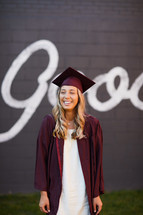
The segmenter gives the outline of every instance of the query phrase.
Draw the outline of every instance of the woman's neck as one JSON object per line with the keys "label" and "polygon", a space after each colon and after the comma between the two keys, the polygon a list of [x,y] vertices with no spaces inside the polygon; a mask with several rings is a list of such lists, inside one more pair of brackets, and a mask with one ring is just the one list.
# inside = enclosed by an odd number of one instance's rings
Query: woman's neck
{"label": "woman's neck", "polygon": [[68,129],[74,129],[74,121],[75,113],[72,111],[68,111],[67,113],[67,110],[65,116],[67,121],[67,125]]}
{"label": "woman's neck", "polygon": [[67,121],[73,121],[75,116],[75,112],[73,111],[66,111],[65,116]]}

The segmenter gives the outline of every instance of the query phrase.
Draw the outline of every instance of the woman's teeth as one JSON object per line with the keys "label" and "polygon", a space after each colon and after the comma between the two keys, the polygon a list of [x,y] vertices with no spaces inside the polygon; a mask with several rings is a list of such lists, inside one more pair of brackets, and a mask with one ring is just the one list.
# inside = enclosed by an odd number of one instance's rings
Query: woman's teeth
{"label": "woman's teeth", "polygon": [[64,104],[70,104],[72,102],[69,102],[65,101]]}

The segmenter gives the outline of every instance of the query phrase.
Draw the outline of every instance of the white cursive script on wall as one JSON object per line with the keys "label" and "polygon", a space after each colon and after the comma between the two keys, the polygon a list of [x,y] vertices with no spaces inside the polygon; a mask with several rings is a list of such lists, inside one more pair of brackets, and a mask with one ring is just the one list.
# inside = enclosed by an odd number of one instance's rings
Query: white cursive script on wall
{"label": "white cursive script on wall", "polygon": [[[37,109],[46,93],[48,93],[48,99],[51,105],[55,105],[56,101],[56,97],[57,87],[50,82],[49,89],[47,81],[51,79],[57,68],[58,64],[59,57],[57,49],[53,43],[47,40],[40,40],[30,45],[21,52],[13,62],[4,78],[1,89],[2,96],[6,104],[14,108],[19,108],[24,109],[23,113],[17,121],[12,127],[9,131],[0,134],[0,142],[8,141],[17,135],[24,127],[30,119]],[[143,110],[143,102],[139,98],[139,92],[143,84],[143,73],[138,77],[132,85],[130,89],[128,89],[129,85],[129,79],[127,71],[121,67],[115,67],[107,73],[98,76],[93,80],[97,83],[92,88],[87,91],[87,99],[90,106],[94,109],[100,111],[108,111],[112,109],[120,103],[124,99],[129,99],[136,108]],[[28,59],[32,54],[40,49],[44,49],[48,53],[49,57],[49,63],[47,67],[43,72],[38,78],[38,86],[36,90],[31,97],[25,100],[20,101],[12,97],[11,92],[11,87],[14,79],[16,75],[21,67]],[[97,98],[97,93],[100,86],[105,83],[106,87],[108,94],[109,92],[110,99],[104,102],[99,101]],[[118,75],[120,77],[120,81],[119,85],[116,90],[115,83],[115,79]]]}
{"label": "white cursive script on wall", "polygon": [[[34,113],[41,102],[46,93],[48,88],[48,84],[47,82],[53,75],[57,68],[58,64],[59,57],[57,49],[53,43],[47,40],[40,40],[30,45],[20,53],[17,57],[13,62],[6,75],[3,81],[1,90],[4,101],[10,106],[16,108],[24,108],[24,110],[21,116],[18,120],[9,131],[0,134],[0,142],[8,141],[19,133],[27,123]],[[38,78],[38,84],[39,84],[36,90],[33,95],[29,98],[25,100],[19,101],[12,97],[11,92],[11,86],[14,79],[16,75],[21,67],[28,59],[32,54],[40,49],[44,49],[49,55],[49,63],[47,67],[43,72]]]}
{"label": "white cursive script on wall", "polygon": [[[116,67],[112,69],[108,72],[108,73],[97,76],[94,80],[96,83],[92,88],[87,91],[87,96],[89,104],[95,109],[99,111],[108,111],[112,109],[116,106],[124,99],[130,99],[130,100],[134,106],[141,110],[143,110],[143,100],[142,102],[139,98],[139,92],[141,88],[143,85],[143,73],[137,78],[133,84],[130,89],[128,89],[129,85],[129,79],[127,71],[121,67]],[[100,86],[105,83],[106,84],[106,88],[111,98],[108,101],[102,102],[97,99],[97,92]],[[120,77],[120,83],[117,89],[115,87],[115,79],[116,77]]]}

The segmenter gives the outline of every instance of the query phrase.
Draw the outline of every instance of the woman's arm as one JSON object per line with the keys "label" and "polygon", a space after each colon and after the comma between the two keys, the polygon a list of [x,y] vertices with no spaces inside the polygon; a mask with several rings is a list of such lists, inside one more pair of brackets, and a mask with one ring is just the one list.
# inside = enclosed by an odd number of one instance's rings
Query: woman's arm
{"label": "woman's arm", "polygon": [[102,206],[103,204],[100,198],[100,194],[103,194],[104,192],[104,188],[103,171],[103,163],[102,165],[103,159],[103,140],[102,129],[98,120],[95,119],[94,123],[95,122],[93,130],[93,135],[92,140],[93,140],[94,164],[94,179],[93,196],[93,205],[94,213],[96,213],[96,215],[98,215],[102,209]]}
{"label": "woman's arm", "polygon": [[50,139],[51,135],[53,126],[53,122],[50,115],[49,115],[44,118],[41,126],[40,129],[37,140],[37,149],[36,156],[35,175],[35,188],[41,191],[41,195],[39,204],[40,210],[44,212],[44,213],[48,213],[50,211],[50,207],[48,195],[48,191],[49,187],[48,180],[49,175],[48,174],[48,154],[49,146],[51,138]]}
{"label": "woman's arm", "polygon": [[96,215],[98,215],[102,209],[102,206],[103,204],[100,198],[100,196],[96,196],[98,197],[93,198],[93,203],[94,213],[96,213]]}
{"label": "woman's arm", "polygon": [[45,213],[49,213],[50,211],[50,206],[49,199],[47,195],[47,192],[45,191],[41,191],[41,195],[39,205],[41,211]]}

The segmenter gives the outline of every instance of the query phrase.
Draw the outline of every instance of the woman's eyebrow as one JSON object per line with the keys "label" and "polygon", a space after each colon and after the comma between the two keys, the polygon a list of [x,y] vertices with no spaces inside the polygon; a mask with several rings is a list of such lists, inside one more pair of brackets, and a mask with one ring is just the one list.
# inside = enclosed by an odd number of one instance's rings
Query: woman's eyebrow
{"label": "woman's eyebrow", "polygon": [[[69,91],[71,91],[75,92],[77,90],[73,89],[69,89]],[[61,89],[61,91],[68,91],[65,89]]]}
{"label": "woman's eyebrow", "polygon": [[70,89],[70,91],[77,91],[74,89]]}

